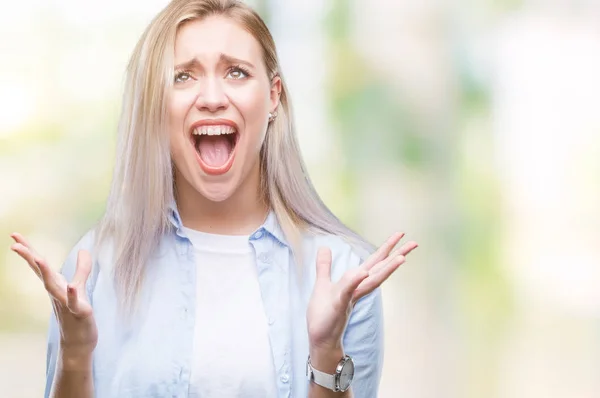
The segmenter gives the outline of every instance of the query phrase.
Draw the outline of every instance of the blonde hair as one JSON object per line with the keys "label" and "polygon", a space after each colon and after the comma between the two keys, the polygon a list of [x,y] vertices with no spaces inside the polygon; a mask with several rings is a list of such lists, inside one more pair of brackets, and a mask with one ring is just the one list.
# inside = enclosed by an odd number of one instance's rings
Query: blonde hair
{"label": "blonde hair", "polygon": [[296,137],[290,101],[280,69],[274,41],[267,27],[258,14],[244,3],[234,0],[173,0],[148,26],[136,46],[127,68],[121,118],[119,123],[115,170],[105,212],[97,227],[96,242],[97,249],[109,239],[114,243],[113,259],[115,284],[122,308],[129,312],[135,308],[144,274],[144,267],[165,233],[169,233],[173,227],[169,221],[169,205],[175,201],[173,171],[166,124],[166,101],[169,88],[173,81],[174,47],[177,31],[186,22],[214,15],[222,15],[233,19],[256,38],[262,48],[265,65],[270,78],[277,75],[283,80],[277,119],[269,125],[261,156],[261,188],[265,199],[274,212],[286,237],[290,242],[298,265],[302,235],[307,232],[333,234],[343,238],[361,253],[372,251],[373,247],[341,222],[324,204],[315,190],[306,172]]}

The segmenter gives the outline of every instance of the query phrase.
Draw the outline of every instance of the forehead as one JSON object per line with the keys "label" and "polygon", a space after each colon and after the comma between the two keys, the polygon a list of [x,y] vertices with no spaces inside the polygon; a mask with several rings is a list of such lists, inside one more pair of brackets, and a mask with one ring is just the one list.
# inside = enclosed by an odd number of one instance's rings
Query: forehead
{"label": "forehead", "polygon": [[206,18],[190,21],[181,26],[177,34],[175,45],[175,63],[185,62],[195,57],[202,61],[218,58],[221,53],[237,58],[251,62],[258,66],[261,62],[262,52],[259,44],[253,36],[232,19],[222,16],[211,16]]}

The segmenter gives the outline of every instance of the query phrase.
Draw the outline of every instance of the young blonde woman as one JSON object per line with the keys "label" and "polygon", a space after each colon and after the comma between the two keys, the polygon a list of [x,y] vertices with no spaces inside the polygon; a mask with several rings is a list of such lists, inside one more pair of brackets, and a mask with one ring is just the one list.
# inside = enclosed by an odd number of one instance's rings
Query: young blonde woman
{"label": "young blonde woman", "polygon": [[413,241],[396,248],[402,234],[395,234],[376,251],[341,223],[323,204],[309,181],[299,152],[289,100],[272,37],[260,17],[245,4],[232,0],[174,0],[154,19],[138,42],[128,67],[114,177],[105,213],[99,224],[79,241],[57,274],[20,234],[13,234],[13,248],[42,280],[54,307],[48,338],[46,397],[182,397],[376,397],[382,365],[383,334],[380,286],[404,261],[407,254],[417,246]]}

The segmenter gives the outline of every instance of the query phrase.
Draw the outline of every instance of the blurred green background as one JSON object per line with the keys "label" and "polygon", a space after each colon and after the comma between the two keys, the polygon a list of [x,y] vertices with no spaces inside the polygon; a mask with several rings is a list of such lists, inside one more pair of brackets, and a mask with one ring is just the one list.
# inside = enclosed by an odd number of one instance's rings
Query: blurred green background
{"label": "blurred green background", "polygon": [[[249,0],[266,19],[277,42],[283,70],[291,92],[302,149],[317,188],[333,211],[377,245],[398,229],[421,244],[408,262],[384,287],[386,350],[380,397],[499,397],[591,398],[600,396],[600,37],[600,3],[596,1],[555,1],[493,0],[450,2],[426,0]],[[102,215],[114,158],[115,136],[125,64],[141,32],[167,0],[90,1],[72,0],[34,0],[0,3],[0,245],[0,389],[2,396],[17,398],[41,397],[44,383],[46,327],[50,309],[45,290],[26,264],[8,250],[12,231],[23,232],[57,269],[74,243]]]}

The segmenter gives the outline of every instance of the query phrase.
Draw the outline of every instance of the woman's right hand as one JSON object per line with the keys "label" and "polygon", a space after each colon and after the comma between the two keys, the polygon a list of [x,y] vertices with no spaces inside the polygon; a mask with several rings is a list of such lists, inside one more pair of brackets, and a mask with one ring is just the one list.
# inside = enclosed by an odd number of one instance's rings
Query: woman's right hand
{"label": "woman's right hand", "polygon": [[76,268],[73,279],[69,284],[63,275],[51,269],[45,261],[20,234],[16,233],[10,235],[17,242],[11,246],[12,250],[21,256],[35,273],[43,282],[45,288],[49,295],[60,330],[60,347],[62,356],[76,361],[90,359],[97,343],[98,333],[91,305],[87,299],[86,288],[86,282],[91,271],[92,263],[90,253],[84,250],[79,251]]}

